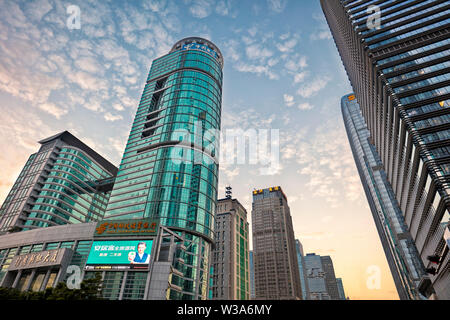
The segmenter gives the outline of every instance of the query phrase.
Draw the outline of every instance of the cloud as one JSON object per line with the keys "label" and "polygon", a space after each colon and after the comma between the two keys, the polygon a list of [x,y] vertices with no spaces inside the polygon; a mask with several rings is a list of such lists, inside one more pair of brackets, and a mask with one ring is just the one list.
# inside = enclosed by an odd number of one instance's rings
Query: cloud
{"label": "cloud", "polygon": [[40,109],[54,116],[58,119],[62,118],[60,117],[68,113],[68,110],[57,106],[53,103],[47,102],[46,103],[40,104],[38,105],[39,109]]}
{"label": "cloud", "polygon": [[330,30],[320,30],[322,31],[314,32],[310,35],[310,39],[313,40],[325,40],[330,39],[332,38],[332,34],[331,34]]}
{"label": "cloud", "polygon": [[99,64],[97,60],[92,57],[81,57],[75,60],[75,65],[80,69],[87,72],[95,74],[102,73],[103,69],[103,67]]}
{"label": "cloud", "polygon": [[279,43],[276,45],[279,51],[284,53],[292,51],[293,49],[297,44],[298,43],[298,39],[295,37],[292,38],[282,43]]}
{"label": "cloud", "polygon": [[288,71],[293,73],[298,71],[299,69],[303,69],[307,67],[308,66],[307,62],[307,58],[304,56],[298,55],[294,55],[293,57],[286,62],[285,67]]}
{"label": "cloud", "polygon": [[213,2],[209,0],[192,0],[192,2],[190,1],[188,2],[193,4],[189,7],[189,11],[193,17],[201,19],[208,17],[212,12],[213,8]]}
{"label": "cloud", "polygon": [[266,48],[260,47],[262,46],[258,44],[254,44],[249,46],[246,48],[246,54],[249,59],[255,59],[263,61],[268,58],[272,56],[273,56],[273,52],[270,50]]}
{"label": "cloud", "polygon": [[104,115],[104,119],[107,121],[113,122],[116,121],[123,119],[124,118],[120,115],[113,115],[109,112],[106,112]]}
{"label": "cloud", "polygon": [[313,109],[313,107],[310,103],[306,102],[305,103],[301,103],[297,106],[299,110],[309,110]]}
{"label": "cloud", "polygon": [[268,66],[247,64],[241,62],[234,66],[234,67],[237,71],[249,73],[254,73],[258,75],[265,75],[269,77],[269,79],[274,80],[279,78],[278,75],[271,71]]}
{"label": "cloud", "polygon": [[300,72],[295,74],[294,77],[294,83],[298,83],[304,81],[304,80],[308,74],[308,72],[304,71],[305,72]]}
{"label": "cloud", "polygon": [[280,13],[283,12],[286,6],[287,2],[287,0],[267,0],[267,3],[270,10],[276,13]]}
{"label": "cloud", "polygon": [[232,9],[232,1],[230,0],[219,0],[215,9],[216,13],[223,16],[230,16],[234,19],[237,15],[237,11]]}
{"label": "cloud", "polygon": [[283,96],[284,102],[288,107],[292,106],[295,102],[294,101],[294,97],[292,95],[284,94]]}
{"label": "cloud", "polygon": [[332,118],[317,126],[313,125],[314,130],[307,126],[285,130],[280,138],[280,153],[283,165],[288,168],[297,168],[298,179],[303,182],[302,192],[295,195],[301,198],[320,199],[327,207],[334,208],[342,206],[346,201],[363,202],[361,185],[345,131],[341,121]]}
{"label": "cloud", "polygon": [[108,89],[108,86],[107,81],[102,78],[98,77],[96,77],[86,72],[82,71],[77,71],[77,72],[69,74],[68,79],[72,82],[78,85],[81,89],[86,90],[98,91],[99,90],[104,90]]}
{"label": "cloud", "polygon": [[310,39],[313,40],[327,40],[332,38],[332,35],[329,28],[324,15],[322,14],[313,14],[313,19],[317,21],[319,24],[315,31],[310,34]]}
{"label": "cloud", "polygon": [[317,76],[315,79],[310,82],[306,83],[300,87],[297,91],[297,94],[303,97],[304,98],[308,98],[313,96],[316,94],[326,86],[331,79],[329,76]]}

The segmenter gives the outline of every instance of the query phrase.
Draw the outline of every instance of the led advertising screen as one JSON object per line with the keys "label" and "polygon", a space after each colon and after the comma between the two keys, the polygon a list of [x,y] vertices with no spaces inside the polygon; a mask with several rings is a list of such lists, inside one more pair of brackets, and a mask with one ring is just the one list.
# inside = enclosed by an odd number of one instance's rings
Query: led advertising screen
{"label": "led advertising screen", "polygon": [[106,241],[94,241],[91,248],[86,264],[86,270],[124,270],[129,269],[144,270],[148,269],[153,240],[110,240]]}

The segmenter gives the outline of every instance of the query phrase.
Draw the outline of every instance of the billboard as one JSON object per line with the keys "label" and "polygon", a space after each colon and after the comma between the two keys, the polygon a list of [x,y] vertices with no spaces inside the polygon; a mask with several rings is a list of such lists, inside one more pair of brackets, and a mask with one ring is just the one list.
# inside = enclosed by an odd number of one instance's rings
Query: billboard
{"label": "billboard", "polygon": [[142,270],[148,270],[153,240],[109,240],[105,241],[94,241],[91,248],[86,264],[85,270],[125,270],[129,269]]}

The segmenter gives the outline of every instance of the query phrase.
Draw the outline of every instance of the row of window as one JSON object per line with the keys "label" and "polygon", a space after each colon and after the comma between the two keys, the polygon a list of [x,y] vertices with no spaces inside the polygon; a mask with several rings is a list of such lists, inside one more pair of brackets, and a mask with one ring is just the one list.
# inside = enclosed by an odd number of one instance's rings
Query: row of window
{"label": "row of window", "polygon": [[445,19],[444,21],[440,21],[411,31],[393,37],[376,43],[371,45],[369,45],[369,49],[373,49],[389,43],[409,37],[417,34],[422,33],[428,30],[439,27],[440,26],[444,26],[448,24],[448,23]]}
{"label": "row of window", "polygon": [[[450,10],[445,10],[440,12],[439,12],[421,19],[415,20],[406,24],[403,24],[395,28],[387,30],[386,31],[367,38],[366,37],[366,42],[369,42],[376,39],[405,29],[421,23],[447,14],[450,13]],[[424,10],[424,12],[420,12],[421,14],[425,12]]]}
{"label": "row of window", "polygon": [[[427,67],[416,70],[403,74],[390,78],[388,78],[388,82],[392,84],[393,83],[394,83],[416,77],[429,73],[444,69],[450,67],[450,61],[445,61],[445,62],[437,64]],[[450,50],[448,50],[449,52],[450,54]]]}
{"label": "row of window", "polygon": [[[384,28],[401,22],[414,17],[439,8],[448,4],[444,2],[441,3],[436,5],[425,9],[420,10],[417,12],[411,13],[404,16],[385,23],[383,21],[387,19],[385,19],[381,21],[381,29],[385,29]],[[362,32],[363,35],[369,33],[373,31],[373,29],[368,29]],[[415,7],[422,6],[424,2],[421,3],[413,6],[407,9],[410,10]],[[425,2],[425,4],[431,2],[435,0],[429,0]]]}
{"label": "row of window", "polygon": [[[394,61],[409,57],[414,55],[432,50],[438,48],[442,47],[450,43],[450,38],[443,40],[419,47],[419,48],[409,50],[405,52],[383,59],[379,60],[377,63],[382,66],[384,64]],[[383,72],[388,73],[395,70],[393,68],[392,70],[388,68],[389,69],[383,69]]]}
{"label": "row of window", "polygon": [[446,81],[450,79],[450,73],[440,75],[436,76],[423,80],[407,84],[393,89],[395,93],[399,93],[416,89],[424,87],[442,82]]}
{"label": "row of window", "polygon": [[438,97],[446,94],[450,92],[450,86],[446,86],[446,87],[436,89],[421,93],[406,97],[402,98],[400,98],[400,102],[403,104],[408,104],[419,101],[435,97]]}

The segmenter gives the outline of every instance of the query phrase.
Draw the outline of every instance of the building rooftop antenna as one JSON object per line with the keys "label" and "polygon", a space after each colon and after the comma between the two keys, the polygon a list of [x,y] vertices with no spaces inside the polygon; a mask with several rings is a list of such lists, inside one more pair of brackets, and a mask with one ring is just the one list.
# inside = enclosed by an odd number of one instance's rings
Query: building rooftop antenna
{"label": "building rooftop antenna", "polygon": [[226,189],[226,190],[225,194],[227,199],[231,199],[232,197],[232,188],[231,186],[227,186]]}

